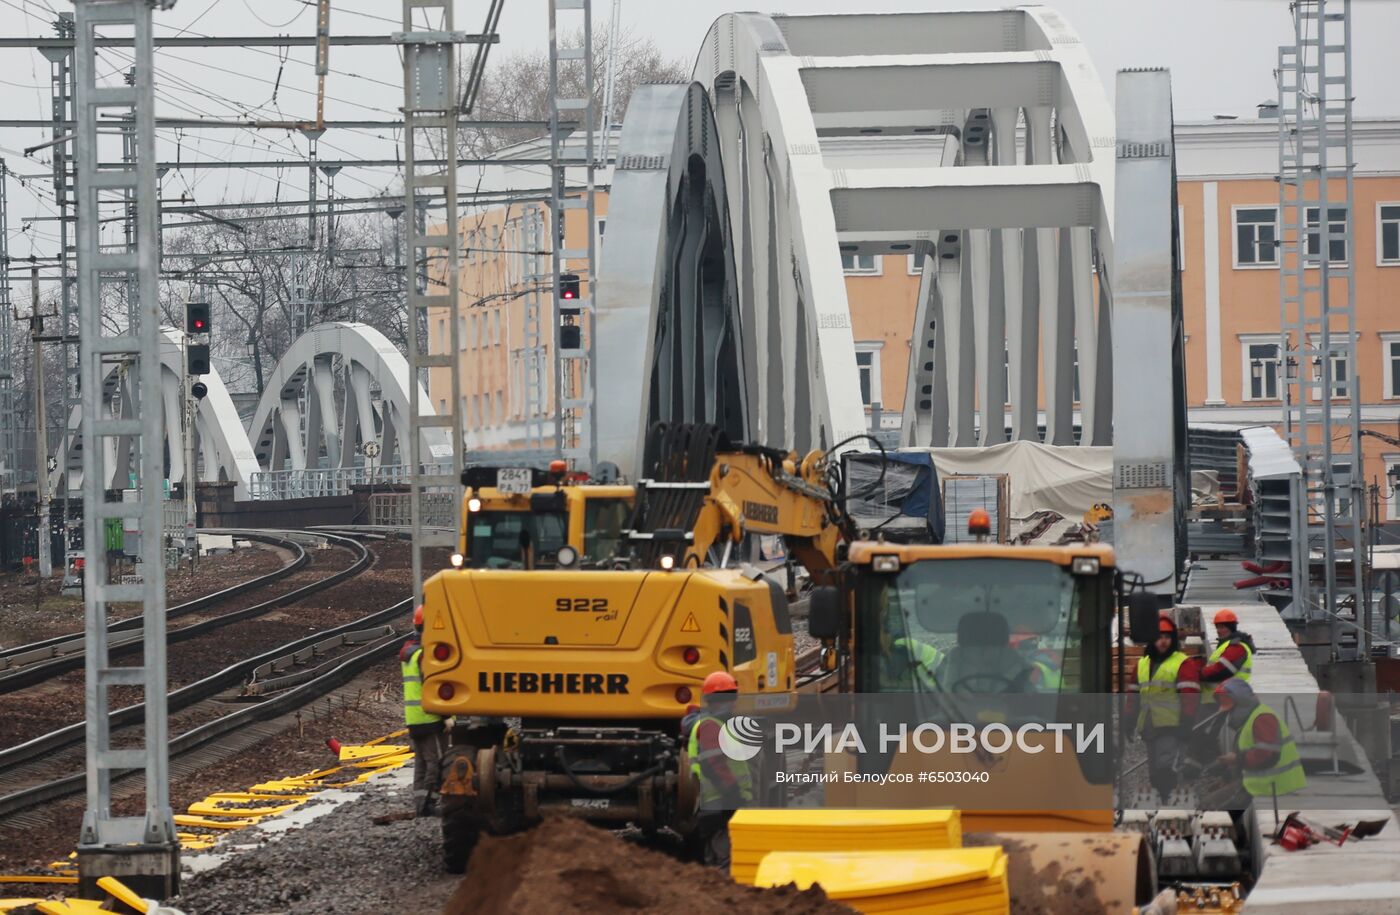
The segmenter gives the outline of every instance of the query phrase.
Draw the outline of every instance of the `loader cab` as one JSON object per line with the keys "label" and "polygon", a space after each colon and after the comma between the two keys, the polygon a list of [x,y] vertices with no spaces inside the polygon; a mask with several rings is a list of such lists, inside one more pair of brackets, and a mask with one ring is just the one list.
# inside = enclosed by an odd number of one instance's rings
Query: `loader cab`
{"label": "loader cab", "polygon": [[1047,548],[978,543],[946,546],[859,542],[850,547],[854,607],[853,647],[857,692],[1012,694],[1109,692],[1112,667],[1110,629],[1115,603],[1113,550],[1100,544]]}
{"label": "loader cab", "polygon": [[563,553],[564,567],[596,567],[612,558],[623,535],[634,499],[634,491],[630,486],[594,485],[581,476],[532,468],[470,467],[463,472],[464,493],[461,553],[466,568],[487,569],[561,568],[561,548],[572,547],[572,554]]}

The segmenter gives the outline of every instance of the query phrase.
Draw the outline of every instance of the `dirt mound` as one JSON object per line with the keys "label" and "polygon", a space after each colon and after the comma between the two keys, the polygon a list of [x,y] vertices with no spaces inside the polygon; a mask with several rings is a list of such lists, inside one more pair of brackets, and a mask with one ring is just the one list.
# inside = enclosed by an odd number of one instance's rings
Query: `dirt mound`
{"label": "dirt mound", "polygon": [[524,833],[504,838],[484,837],[471,857],[468,871],[441,915],[503,915],[524,912],[546,912],[556,915],[620,911],[696,915],[846,915],[853,910],[827,899],[819,888],[799,892],[793,886],[763,890],[735,884],[724,873],[695,864],[686,864],[658,852],[632,845],[610,833],[577,820],[562,818],[549,820]]}

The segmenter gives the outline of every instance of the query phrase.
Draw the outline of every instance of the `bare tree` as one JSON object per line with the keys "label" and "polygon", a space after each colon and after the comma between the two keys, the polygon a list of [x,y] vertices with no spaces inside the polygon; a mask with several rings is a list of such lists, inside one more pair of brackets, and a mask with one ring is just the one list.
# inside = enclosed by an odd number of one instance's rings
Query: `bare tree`
{"label": "bare tree", "polygon": [[[498,120],[547,120],[549,103],[549,59],[547,49],[538,48],[508,56],[487,68],[472,113],[476,118]],[[614,120],[620,123],[634,89],[641,84],[688,81],[691,69],[682,59],[665,57],[651,38],[637,36],[629,31],[621,31],[614,57]],[[539,129],[464,128],[459,131],[459,147],[466,156],[485,156],[503,147],[540,135]],[[593,45],[594,83],[593,99],[595,110],[601,113],[610,48],[606,25],[595,30]],[[585,94],[585,72],[581,61],[564,61],[560,69],[561,94],[578,99]],[[560,39],[562,45],[575,46],[582,43],[581,32]]]}

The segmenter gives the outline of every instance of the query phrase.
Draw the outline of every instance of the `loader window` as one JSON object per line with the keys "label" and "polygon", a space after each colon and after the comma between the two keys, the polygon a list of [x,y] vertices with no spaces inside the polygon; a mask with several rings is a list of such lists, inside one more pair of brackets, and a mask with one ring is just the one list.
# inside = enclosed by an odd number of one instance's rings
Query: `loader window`
{"label": "loader window", "polygon": [[534,562],[540,566],[554,564],[556,552],[566,543],[566,516],[561,513],[548,513],[484,511],[471,514],[469,519],[468,542],[471,565],[475,568],[523,568],[527,549],[533,552]]}
{"label": "loader window", "polygon": [[624,499],[588,499],[585,504],[585,526],[583,550],[584,562],[596,563],[613,558],[631,513],[630,507]]}
{"label": "loader window", "polygon": [[1031,693],[1079,690],[1078,664],[1065,664],[1066,656],[1079,656],[1079,591],[1082,581],[1054,563],[1015,559],[950,559],[914,563],[895,575],[863,574],[861,604],[876,611],[859,617],[862,691],[909,692]]}

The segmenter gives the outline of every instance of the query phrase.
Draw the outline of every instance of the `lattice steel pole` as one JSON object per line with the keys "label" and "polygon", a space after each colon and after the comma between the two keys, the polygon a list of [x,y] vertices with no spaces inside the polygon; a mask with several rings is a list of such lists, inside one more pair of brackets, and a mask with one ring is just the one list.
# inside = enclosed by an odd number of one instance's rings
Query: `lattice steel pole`
{"label": "lattice steel pole", "polygon": [[17,437],[14,394],[12,321],[13,311],[10,286],[7,209],[7,168],[4,160],[0,158],[0,494],[11,494],[17,487]]}
{"label": "lattice steel pole", "polygon": [[[459,303],[458,299],[460,235],[457,206],[457,77],[453,22],[453,0],[403,0],[403,32],[395,36],[404,43],[404,115],[405,230],[409,242],[406,268],[415,271],[429,262],[429,252],[439,252],[436,259],[444,271],[439,281],[420,288],[416,276],[406,283],[408,362],[410,367],[408,434],[414,596],[416,604],[422,602],[423,548],[434,546],[456,548],[459,543],[463,436],[461,409]],[[431,369],[445,370],[448,392],[442,414],[420,403],[420,375]],[[420,319],[434,309],[445,323],[441,353],[428,353],[428,340],[419,341]],[[416,218],[436,196],[445,199],[445,224],[441,233],[428,233]],[[417,158],[419,141],[442,152],[442,170],[425,172]],[[428,531],[424,496],[436,496],[435,528],[449,528],[450,536]],[[441,10],[440,27],[415,31],[415,12],[430,16],[433,10]],[[429,444],[428,467],[422,452],[426,440]],[[444,430],[450,441],[440,442]]]}
{"label": "lattice steel pole", "polygon": [[[593,321],[596,287],[595,113],[590,0],[549,0],[549,43],[550,65],[549,113],[551,148],[551,191],[552,231],[550,241],[554,299],[555,440],[560,454],[577,468],[581,463],[591,470],[596,458],[596,439],[592,427],[594,392],[592,357],[594,346]],[[577,60],[583,71],[583,98],[563,97],[560,81],[562,63]],[[559,46],[559,12],[581,13],[581,45],[575,48]],[[578,249],[566,247],[566,212],[572,209],[586,211],[586,244]],[[567,151],[562,124],[566,117],[583,122],[584,148],[572,155]],[[578,274],[588,285],[578,298],[564,304],[561,277],[567,262],[568,272]],[[565,194],[569,166],[585,169],[585,188],[582,198]],[[565,331],[570,325],[578,325],[578,331]]]}
{"label": "lattice steel pole", "polygon": [[[1355,257],[1352,113],[1350,50],[1350,0],[1298,0],[1291,4],[1295,33],[1294,45],[1280,47],[1277,76],[1279,90],[1281,379],[1285,432],[1304,473],[1293,507],[1294,552],[1292,574],[1295,604],[1304,619],[1328,622],[1333,660],[1368,656],[1367,634],[1363,625],[1364,578],[1361,526],[1365,503],[1359,392],[1356,377],[1356,317],[1352,262]],[[1314,512],[1321,514],[1323,590],[1315,599],[1311,594],[1310,521]],[[1341,637],[1347,611],[1354,614],[1356,645],[1343,650]],[[1351,553],[1351,578],[1338,578],[1337,564],[1340,551]],[[1336,400],[1344,400],[1346,415],[1338,418]]]}
{"label": "lattice steel pole", "polygon": [[[162,537],[163,418],[161,381],[157,209],[144,204],[157,198],[154,116],[152,4],[149,0],[77,0],[74,65],[77,77],[75,116],[77,212],[78,304],[81,342],[84,533],[88,548],[84,582],[87,757],[87,802],[78,849],[81,894],[94,895],[96,878],[118,872],[140,895],[164,899],[179,889],[178,845],[169,801],[164,569]],[[115,602],[139,602],[142,608],[143,663],[138,667],[111,667],[108,655],[108,605]],[[108,519],[132,519],[140,529],[140,580],[112,583],[104,536]],[[129,86],[100,82],[94,42],[96,30],[131,33],[134,39],[135,79]],[[113,687],[142,686],[145,718],[141,744],[113,747],[109,726]],[[107,464],[107,439],[129,440],[139,453],[135,500],[109,501],[107,487],[112,470]],[[113,334],[101,319],[103,287],[124,285],[134,271],[138,294],[137,325]],[[111,360],[131,366],[138,409],[116,419],[103,410],[103,370]],[[135,244],[116,250],[99,244],[103,205],[120,213],[125,192],[137,199]],[[137,816],[113,815],[111,783],[115,773],[145,770],[144,814]],[[103,115],[128,115],[134,123],[135,157],[133,166],[99,168],[105,146],[120,139],[120,127],[108,130]]]}

